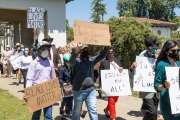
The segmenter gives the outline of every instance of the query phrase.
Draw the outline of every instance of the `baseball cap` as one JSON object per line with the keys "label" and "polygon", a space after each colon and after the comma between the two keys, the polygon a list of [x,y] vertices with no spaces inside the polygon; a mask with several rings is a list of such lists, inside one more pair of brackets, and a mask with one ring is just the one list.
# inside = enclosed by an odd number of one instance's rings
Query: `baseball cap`
{"label": "baseball cap", "polygon": [[46,41],[42,41],[37,44],[37,49],[41,48],[42,47],[49,47],[53,46]]}
{"label": "baseball cap", "polygon": [[85,48],[89,48],[89,46],[84,44],[80,47],[80,50],[83,50]]}

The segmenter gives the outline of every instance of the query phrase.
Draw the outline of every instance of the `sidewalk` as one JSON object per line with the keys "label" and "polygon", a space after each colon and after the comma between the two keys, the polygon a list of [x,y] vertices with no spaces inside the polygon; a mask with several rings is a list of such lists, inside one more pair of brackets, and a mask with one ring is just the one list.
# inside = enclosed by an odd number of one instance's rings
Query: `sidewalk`
{"label": "sidewalk", "polygon": [[[119,97],[119,99],[116,105],[117,120],[142,120],[142,118],[143,114],[141,113],[140,109],[142,102],[143,101],[139,98],[138,98],[131,96],[126,96],[124,97]],[[7,90],[13,95],[21,99],[24,93],[22,92],[23,90],[23,84],[21,84],[18,86],[16,86],[16,80],[14,76],[10,78],[3,78],[1,75],[0,78],[0,82],[1,80],[0,88]],[[99,120],[107,120],[109,119],[105,117],[103,110],[106,106],[108,101],[100,99],[97,97],[97,113],[98,111]],[[58,102],[53,105],[53,116],[54,120],[62,120],[64,119],[61,119],[61,115],[59,114],[60,102]],[[88,113],[84,119],[81,118],[81,120],[89,120],[89,118]]]}

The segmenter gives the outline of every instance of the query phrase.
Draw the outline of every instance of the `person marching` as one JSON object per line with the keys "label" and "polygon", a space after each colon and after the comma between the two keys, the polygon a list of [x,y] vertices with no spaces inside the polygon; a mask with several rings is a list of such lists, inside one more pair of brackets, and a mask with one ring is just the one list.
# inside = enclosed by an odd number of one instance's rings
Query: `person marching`
{"label": "person marching", "polygon": [[1,60],[3,64],[3,69],[4,77],[10,77],[11,73],[11,65],[8,59],[13,55],[13,53],[10,49],[10,47],[8,44],[6,47],[6,50],[2,53]]}
{"label": "person marching", "polygon": [[[22,55],[23,55],[23,51],[21,49],[21,44],[20,43],[16,43],[15,48],[17,48],[13,51],[13,55],[19,55],[17,54]],[[16,85],[18,86],[20,82],[21,78],[21,73],[20,68],[18,68],[14,71],[16,71]]]}
{"label": "person marching", "polygon": [[24,56],[22,56],[21,67],[21,71],[23,76],[24,82],[24,88],[26,88],[26,78],[28,70],[30,64],[33,60],[32,55],[31,57],[29,48],[25,48],[24,51]]}
{"label": "person marching", "polygon": [[[105,58],[108,52],[109,47],[104,47],[104,49],[101,53],[101,54],[95,57],[90,57],[89,54],[89,48],[87,45],[83,45],[80,43],[78,43],[77,48],[73,49],[72,52],[70,59],[70,65],[73,69],[74,73],[72,81],[73,85],[73,89],[74,105],[73,109],[72,120],[80,120],[80,114],[82,109],[82,105],[85,100],[85,104],[86,103],[90,118],[90,120],[98,120],[98,117],[96,109],[96,94],[94,86],[94,74],[93,69],[95,64],[96,64],[100,61]],[[80,56],[77,55],[81,54],[80,55]]]}
{"label": "person marching", "polygon": [[[114,55],[114,51],[112,47],[109,50],[107,57],[102,62],[101,60],[100,66],[100,70],[105,70],[109,69],[111,70],[116,69],[120,71],[124,70],[123,69],[122,65],[118,58],[115,58]],[[104,110],[105,114],[107,118],[112,118],[110,119],[115,120],[116,116],[116,110],[115,105],[118,100],[119,96],[108,96],[108,104],[106,108]],[[100,82],[101,84],[101,81]]]}
{"label": "person marching", "polygon": [[[51,46],[52,45],[45,41],[43,41],[38,43],[37,48],[38,55],[35,60],[32,61],[29,66],[27,74],[27,80],[26,87],[28,87],[45,82],[52,79],[56,78],[54,67],[54,65],[52,61],[48,59],[49,51],[49,50]],[[50,105],[50,106],[43,108],[44,115],[44,119],[47,120],[52,120],[52,105]],[[41,115],[41,110],[36,110],[38,111],[33,112],[32,119],[33,120],[39,120]],[[28,96],[24,95],[23,98],[26,102],[28,100]]]}
{"label": "person marching", "polygon": [[69,63],[70,55],[71,54],[64,54],[63,57],[64,65],[60,68],[59,73],[59,77],[58,77],[61,87],[63,98],[62,103],[61,101],[60,114],[62,114],[63,116],[64,112],[65,111],[63,111],[66,104],[68,104],[68,109],[67,111],[70,118],[72,115],[73,98],[72,93],[72,85],[70,83],[70,73],[71,71]]}
{"label": "person marching", "polygon": [[[159,55],[156,62],[155,71],[154,87],[157,92],[160,92],[160,110],[162,114],[164,120],[180,120],[180,115],[178,114],[172,114],[171,110],[170,97],[169,89],[170,85],[170,80],[167,80],[166,75],[165,67],[180,67],[180,63],[178,60],[177,62],[179,50],[178,46],[178,42],[174,40],[169,40],[165,42]],[[176,92],[178,91],[173,91]],[[178,70],[177,72],[179,72]]]}
{"label": "person marching", "polygon": [[[139,92],[140,99],[141,97],[143,102],[141,108],[142,113],[143,111],[144,117],[143,115],[143,120],[161,120],[161,119],[160,115],[159,117],[157,111],[159,100],[159,93],[147,92]],[[145,47],[146,45],[146,50],[142,51],[139,55],[139,56],[153,58],[157,58],[157,56],[156,52],[157,48],[153,48],[154,46],[154,39],[150,38],[152,37],[147,37],[144,41]],[[137,63],[135,62],[131,65],[130,70],[130,71],[132,74],[134,70],[137,66]]]}

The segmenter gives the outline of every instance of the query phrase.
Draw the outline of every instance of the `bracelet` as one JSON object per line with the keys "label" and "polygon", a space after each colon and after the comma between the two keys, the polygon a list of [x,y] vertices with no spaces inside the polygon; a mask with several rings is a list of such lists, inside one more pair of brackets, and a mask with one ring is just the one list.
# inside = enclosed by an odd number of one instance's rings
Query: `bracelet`
{"label": "bracelet", "polygon": [[166,86],[165,83],[163,83],[163,86],[166,90]]}

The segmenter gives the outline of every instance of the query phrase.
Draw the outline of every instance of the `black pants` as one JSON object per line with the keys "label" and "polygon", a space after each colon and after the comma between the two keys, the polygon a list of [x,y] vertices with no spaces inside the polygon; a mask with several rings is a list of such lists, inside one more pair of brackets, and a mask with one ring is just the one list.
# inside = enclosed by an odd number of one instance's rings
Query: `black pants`
{"label": "black pants", "polygon": [[155,93],[153,97],[154,98],[148,99],[143,99],[143,101],[142,108],[140,108],[144,111],[144,115],[143,120],[157,120],[157,111],[159,100],[156,95]]}
{"label": "black pants", "polygon": [[28,69],[21,69],[24,81],[24,88],[26,88],[26,78]]}

